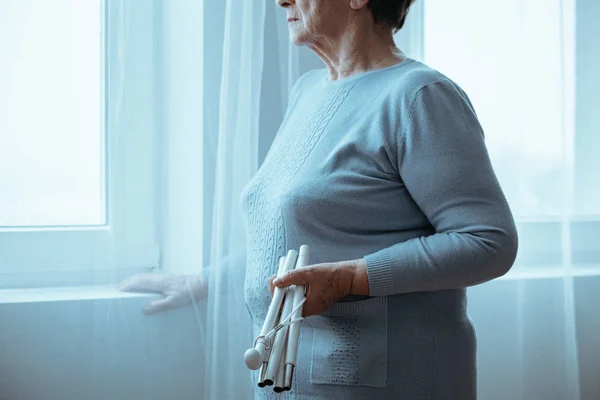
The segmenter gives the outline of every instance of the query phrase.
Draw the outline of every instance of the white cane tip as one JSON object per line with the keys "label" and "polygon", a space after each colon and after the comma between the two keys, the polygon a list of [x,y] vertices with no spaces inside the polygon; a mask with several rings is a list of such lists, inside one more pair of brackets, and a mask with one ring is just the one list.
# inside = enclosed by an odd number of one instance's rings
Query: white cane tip
{"label": "white cane tip", "polygon": [[254,348],[251,348],[246,351],[244,355],[244,359],[245,363],[249,369],[254,370],[258,370],[260,367],[262,363],[260,352]]}

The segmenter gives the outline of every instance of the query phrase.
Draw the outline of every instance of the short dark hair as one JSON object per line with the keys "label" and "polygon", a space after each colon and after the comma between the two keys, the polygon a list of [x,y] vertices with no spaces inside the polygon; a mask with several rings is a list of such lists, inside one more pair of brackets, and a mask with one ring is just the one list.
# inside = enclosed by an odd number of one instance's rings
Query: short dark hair
{"label": "short dark hair", "polygon": [[400,30],[404,25],[410,6],[416,0],[369,0],[368,7],[372,12],[375,23],[380,23],[388,25],[389,27],[393,29],[394,33]]}

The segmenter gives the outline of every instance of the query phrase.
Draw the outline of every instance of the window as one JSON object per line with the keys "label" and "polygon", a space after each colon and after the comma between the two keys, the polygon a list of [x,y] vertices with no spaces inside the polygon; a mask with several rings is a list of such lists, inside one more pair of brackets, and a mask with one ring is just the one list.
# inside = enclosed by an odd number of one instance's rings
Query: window
{"label": "window", "polygon": [[84,2],[70,2],[69,7],[56,7],[56,2],[37,2],[33,13],[28,2],[11,1],[2,3],[0,37],[4,58],[4,70],[0,78],[0,108],[2,115],[0,122],[0,187],[4,188],[0,203],[0,225],[5,226],[29,226],[101,225],[105,223],[105,210],[104,142],[102,118],[103,113],[102,66],[102,43],[98,34],[101,30],[100,0]]}
{"label": "window", "polygon": [[598,6],[595,0],[511,0],[500,3],[476,0],[425,0],[423,8],[423,58],[426,63],[452,78],[469,94],[485,130],[487,143],[496,171],[514,212],[520,231],[520,250],[514,274],[527,273],[556,274],[570,264],[575,268],[568,273],[600,272],[600,244],[594,238],[600,230],[600,158],[593,156],[600,152],[600,141],[597,134],[600,126],[600,115],[591,111],[599,108],[597,93],[600,79],[592,70],[598,71],[600,50],[590,43],[598,30],[586,15],[594,15],[590,10]]}
{"label": "window", "polygon": [[155,216],[156,197],[155,144],[159,126],[155,111],[157,100],[154,39],[156,14],[152,2],[121,2],[105,0],[3,0],[0,4],[0,129],[0,235],[0,287],[53,284],[68,284],[105,281],[114,270],[148,268],[158,265]]}

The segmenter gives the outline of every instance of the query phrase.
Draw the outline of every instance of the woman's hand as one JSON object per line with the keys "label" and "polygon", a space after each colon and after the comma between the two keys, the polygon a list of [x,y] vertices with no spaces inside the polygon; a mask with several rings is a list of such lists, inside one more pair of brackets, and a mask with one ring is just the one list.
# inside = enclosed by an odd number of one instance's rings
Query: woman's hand
{"label": "woman's hand", "polygon": [[275,287],[284,288],[293,285],[307,285],[307,300],[303,307],[303,317],[319,314],[347,295],[369,295],[368,277],[364,258],[350,261],[317,264],[290,271],[280,279],[276,279],[275,275],[269,278],[270,291],[272,296]]}
{"label": "woman's hand", "polygon": [[162,294],[162,298],[151,302],[143,309],[144,313],[149,314],[154,314],[185,306],[191,304],[193,298],[199,300],[206,297],[207,293],[206,283],[201,275],[184,275],[162,274],[138,274],[123,281],[117,285],[117,289],[124,292],[136,292],[153,293]]}

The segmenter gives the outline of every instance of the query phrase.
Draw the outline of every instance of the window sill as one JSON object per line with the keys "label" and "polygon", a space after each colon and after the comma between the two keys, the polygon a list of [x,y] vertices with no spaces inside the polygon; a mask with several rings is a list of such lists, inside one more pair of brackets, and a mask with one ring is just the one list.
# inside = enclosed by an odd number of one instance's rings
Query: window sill
{"label": "window sill", "polygon": [[41,288],[13,289],[0,289],[0,304],[35,303],[50,302],[71,301],[108,300],[130,298],[148,298],[157,296],[156,294],[142,293],[129,293],[121,292],[112,286],[108,285],[96,286],[79,286],[63,287]]}
{"label": "window sill", "polygon": [[[148,293],[132,293],[119,291],[112,285],[80,285],[78,286],[9,289],[0,289],[0,305],[7,304],[73,301],[110,300],[133,298],[151,298],[159,295]],[[560,268],[554,268],[549,267],[544,268],[525,270],[516,270],[498,279],[501,280],[555,279],[570,277],[576,278],[579,277],[596,276],[600,276],[600,267],[584,268],[576,268],[570,271],[565,271]]]}
{"label": "window sill", "polygon": [[561,266],[515,266],[514,269],[504,276],[497,279],[502,280],[519,280],[542,279],[580,278],[581,277],[600,276],[600,266],[593,265],[595,266],[583,267],[578,266],[566,270]]}

